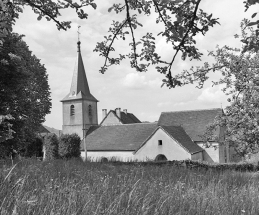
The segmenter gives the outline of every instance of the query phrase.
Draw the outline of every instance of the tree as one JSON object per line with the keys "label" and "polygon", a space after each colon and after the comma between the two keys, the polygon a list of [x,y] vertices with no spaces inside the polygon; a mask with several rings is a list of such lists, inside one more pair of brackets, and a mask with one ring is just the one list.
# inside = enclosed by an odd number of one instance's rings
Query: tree
{"label": "tree", "polygon": [[0,143],[12,138],[12,135],[14,131],[12,129],[11,130],[12,124],[8,121],[11,120],[14,118],[10,115],[0,115]]}
{"label": "tree", "polygon": [[[127,57],[130,61],[131,66],[140,72],[146,71],[150,65],[156,65],[157,71],[165,75],[164,84],[170,88],[182,85],[182,82],[172,73],[171,69],[176,56],[181,53],[183,61],[187,58],[197,60],[201,60],[202,53],[198,49],[196,45],[195,36],[200,34],[204,35],[216,24],[218,24],[218,19],[207,13],[199,8],[202,0],[188,0],[184,1],[180,0],[124,0],[124,2],[114,4],[109,8],[107,8],[109,12],[121,13],[125,13],[125,19],[121,21],[112,20],[112,24],[108,31],[110,34],[104,37],[104,41],[98,43],[94,51],[98,52],[106,59],[99,72],[104,73],[109,66],[118,64]],[[12,30],[12,26],[19,17],[19,13],[22,13],[24,6],[29,6],[38,16],[38,21],[45,17],[48,21],[53,20],[59,29],[67,30],[70,26],[71,21],[59,21],[62,10],[69,8],[75,9],[79,18],[87,20],[88,14],[84,12],[83,8],[87,6],[92,6],[95,10],[97,6],[93,0],[82,0],[75,2],[71,0],[57,1],[49,0],[45,1],[27,0],[17,0],[13,3],[8,0],[3,0],[0,6],[0,24],[0,40],[4,38]],[[164,26],[164,30],[156,36],[151,32],[147,32],[140,40],[136,40],[134,35],[138,27],[143,25],[139,21],[139,16],[143,15],[147,17],[154,12],[157,16],[156,23]],[[156,38],[160,36],[172,47],[173,56],[170,61],[164,60],[156,51]],[[110,57],[111,52],[115,51],[114,44],[115,39],[120,39],[125,40],[128,34],[131,38],[130,44],[131,49],[128,54],[123,54],[119,53],[117,57]],[[259,3],[259,0],[248,0],[243,3],[247,11],[253,5]],[[259,28],[259,20],[249,24],[255,25]],[[258,43],[253,46],[247,46],[248,49],[254,47],[259,47]],[[254,13],[253,18],[257,15]]]}
{"label": "tree", "polygon": [[9,121],[12,125],[12,130],[16,132],[13,135],[14,138],[6,141],[1,144],[8,144],[10,149],[13,148],[19,151],[24,150],[25,143],[34,138],[34,134],[36,133],[39,126],[45,119],[45,115],[49,113],[51,107],[49,86],[48,83],[48,78],[45,67],[41,64],[39,59],[32,55],[24,41],[22,41],[22,36],[13,33],[7,38],[5,38],[2,51],[0,53],[0,59],[2,59],[0,66],[0,113],[5,116],[8,115],[13,117]]}
{"label": "tree", "polygon": [[[257,153],[259,150],[259,53],[257,48],[249,48],[245,42],[241,49],[233,48],[226,46],[219,48],[215,51],[209,54],[214,57],[215,61],[212,65],[206,63],[201,67],[191,68],[192,72],[185,71],[178,77],[182,80],[186,82],[186,84],[198,81],[198,86],[202,87],[204,83],[208,78],[209,72],[221,72],[221,78],[213,85],[222,85],[224,93],[229,96],[228,101],[230,105],[226,107],[224,116],[218,116],[213,124],[208,126],[205,136],[206,140],[214,139],[212,131],[219,126],[226,128],[226,139],[224,144],[227,144],[235,149],[238,155],[242,157],[249,153]],[[244,20],[241,25],[242,34],[234,36],[241,39],[241,41],[249,41],[250,44],[256,44],[258,41],[258,37],[257,32],[253,30],[248,20]]]}

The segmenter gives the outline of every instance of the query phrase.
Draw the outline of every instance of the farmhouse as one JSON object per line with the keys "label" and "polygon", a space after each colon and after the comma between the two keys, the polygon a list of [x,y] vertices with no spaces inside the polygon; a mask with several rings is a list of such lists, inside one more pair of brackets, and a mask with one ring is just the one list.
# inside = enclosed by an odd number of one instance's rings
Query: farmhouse
{"label": "farmhouse", "polygon": [[69,134],[76,133],[82,138],[81,153],[82,157],[90,157],[94,160],[99,160],[103,158],[110,159],[114,157],[123,161],[132,160],[146,161],[147,160],[159,160],[163,159],[172,160],[182,160],[187,159],[208,161],[209,162],[226,162],[230,161],[229,148],[221,146],[220,142],[224,140],[224,128],[218,128],[214,134],[217,138],[208,144],[214,147],[207,148],[208,143],[204,143],[201,137],[206,128],[207,124],[212,123],[216,116],[223,113],[222,109],[198,110],[171,112],[165,112],[161,114],[158,123],[142,123],[134,114],[130,113],[125,109],[121,111],[120,107],[107,113],[107,109],[102,109],[103,119],[98,126],[97,107],[98,100],[91,94],[86,75],[80,49],[80,42],[77,42],[78,52],[77,62],[74,70],[70,92],[62,101],[63,111],[63,134]]}
{"label": "farmhouse", "polygon": [[[103,158],[109,159],[116,158],[116,160],[126,161],[135,160],[141,161],[154,160],[181,160],[186,159],[199,160],[203,160],[203,149],[193,142],[191,139],[186,133],[182,127],[178,126],[159,126],[155,123],[139,123],[135,124],[129,124],[106,126],[92,126],[89,130],[86,137],[87,152],[87,156],[93,160],[99,160]],[[82,157],[86,156],[84,152],[82,152]],[[83,144],[81,149],[84,150]]]}

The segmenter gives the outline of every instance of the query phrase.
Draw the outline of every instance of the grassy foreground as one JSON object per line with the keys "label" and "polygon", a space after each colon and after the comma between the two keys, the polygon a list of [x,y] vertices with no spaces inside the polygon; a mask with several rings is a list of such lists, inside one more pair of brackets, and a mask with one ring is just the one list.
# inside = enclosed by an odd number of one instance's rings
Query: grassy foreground
{"label": "grassy foreground", "polygon": [[230,171],[221,172],[213,170],[193,170],[167,165],[151,165],[112,163],[84,163],[80,160],[43,162],[32,160],[27,160],[18,163],[15,167],[9,166],[0,166],[0,214],[24,215],[28,214],[39,215],[49,214],[56,215],[97,214],[134,214],[159,215],[163,214],[167,215],[172,214],[220,214],[224,215],[231,214],[259,214],[259,177],[258,173],[245,173]]}

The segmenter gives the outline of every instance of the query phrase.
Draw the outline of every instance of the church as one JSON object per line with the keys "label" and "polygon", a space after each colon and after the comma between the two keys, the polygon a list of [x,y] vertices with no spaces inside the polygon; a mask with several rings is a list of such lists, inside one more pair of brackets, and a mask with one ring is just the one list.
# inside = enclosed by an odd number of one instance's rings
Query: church
{"label": "church", "polygon": [[218,114],[223,114],[223,109],[198,110],[167,112],[162,113],[157,123],[142,123],[133,113],[129,113],[126,109],[117,108],[114,110],[110,110],[107,114],[107,109],[102,109],[103,118],[98,125],[97,108],[97,104],[98,100],[91,94],[86,75],[80,48],[80,40],[77,43],[77,60],[72,79],[71,87],[69,93],[61,100],[63,109],[63,122],[62,133],[67,134],[77,133],[82,138],[81,151],[81,155],[83,159],[89,159],[94,161],[109,160],[113,159],[124,161],[139,161],[162,160],[184,160],[186,159],[222,163],[231,161],[231,156],[229,148],[220,144],[224,139],[224,128],[218,128],[214,134],[220,138],[210,143],[211,147],[207,147],[208,144],[203,142],[200,136],[205,130],[207,124],[212,122]]}

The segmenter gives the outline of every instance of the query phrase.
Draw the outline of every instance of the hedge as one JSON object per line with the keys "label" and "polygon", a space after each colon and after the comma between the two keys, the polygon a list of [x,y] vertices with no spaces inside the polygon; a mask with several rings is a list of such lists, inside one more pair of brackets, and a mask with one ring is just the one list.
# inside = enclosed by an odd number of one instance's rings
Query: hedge
{"label": "hedge", "polygon": [[53,160],[59,158],[58,149],[59,145],[58,143],[58,139],[56,135],[52,133],[49,134],[44,137],[45,156],[45,160]]}
{"label": "hedge", "polygon": [[81,140],[79,136],[75,133],[73,134],[64,134],[60,136],[59,141],[59,154],[60,158],[67,159],[74,158],[78,158],[81,156],[80,147]]}

